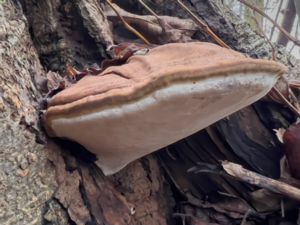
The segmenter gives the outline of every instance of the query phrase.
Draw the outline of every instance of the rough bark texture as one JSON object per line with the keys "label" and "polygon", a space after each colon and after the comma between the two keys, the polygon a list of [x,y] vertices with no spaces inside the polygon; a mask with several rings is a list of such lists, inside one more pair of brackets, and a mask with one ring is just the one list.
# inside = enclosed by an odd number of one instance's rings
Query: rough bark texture
{"label": "rough bark texture", "polygon": [[[43,141],[42,130],[38,124],[39,101],[44,87],[44,79],[49,70],[62,72],[67,64],[75,65],[81,68],[89,64],[98,62],[107,57],[105,50],[112,42],[110,31],[110,24],[101,13],[102,4],[95,0],[81,1],[50,0],[46,1],[31,0],[21,1],[6,0],[0,2],[0,117],[1,122],[0,133],[0,191],[0,224],[119,224],[140,224],[144,225],[159,224],[175,224],[173,217],[181,219],[175,221],[179,224],[189,216],[188,224],[208,224],[209,217],[215,216],[220,224],[231,224],[229,218],[241,219],[248,209],[242,201],[237,202],[245,208],[238,213],[231,213],[229,217],[223,215],[221,207],[204,205],[193,197],[205,198],[208,194],[218,190],[233,194],[249,201],[252,197],[251,192],[254,188],[235,181],[229,181],[221,177],[214,178],[201,175],[187,175],[186,170],[200,160],[217,162],[215,158],[210,159],[210,150],[215,149],[224,150],[220,158],[229,158],[244,163],[248,160],[239,149],[257,150],[257,154],[274,151],[276,160],[281,153],[271,128],[287,127],[293,118],[288,111],[277,105],[258,103],[218,123],[207,130],[201,132],[170,147],[175,149],[172,154],[165,151],[158,157],[163,160],[158,163],[156,156],[149,156],[133,163],[116,175],[109,177],[104,177],[99,169],[91,163],[93,157],[76,145],[54,140]],[[217,0],[205,1],[191,0],[184,2],[197,14],[231,47],[250,56],[263,58],[271,55],[271,49],[265,40],[252,31],[249,26],[243,23]],[[146,2],[159,14],[188,18],[187,14],[172,1],[151,0]],[[297,77],[299,72],[299,63],[292,57],[279,49],[279,59],[291,67],[290,76]],[[116,1],[122,7],[132,12],[145,12],[140,5],[136,5],[136,1]],[[247,161],[246,166],[270,176],[278,177],[278,171],[270,168],[270,172],[257,166],[259,162]],[[199,40],[212,40],[201,31],[197,31],[193,38]],[[241,144],[239,136],[229,135],[232,130],[240,129],[245,138]],[[191,152],[202,148],[202,153],[181,155],[182,150]],[[115,25],[115,36],[122,29]],[[183,160],[179,162],[174,160],[174,155]],[[125,38],[134,39],[129,33]],[[256,127],[263,128],[256,132]]]}
{"label": "rough bark texture", "polygon": [[1,22],[0,31],[0,71],[1,75],[0,82],[0,118],[1,122],[0,131],[0,166],[1,170],[0,175],[0,188],[1,192],[0,199],[0,224],[42,224],[43,215],[47,212],[47,204],[53,204],[57,209],[57,215],[62,208],[51,199],[56,187],[55,176],[55,172],[47,157],[51,153],[48,148],[36,142],[38,130],[37,124],[38,122],[38,101],[40,95],[35,86],[35,77],[45,75],[28,31],[28,23],[23,13],[20,5],[10,1],[6,1],[0,4],[0,18]]}

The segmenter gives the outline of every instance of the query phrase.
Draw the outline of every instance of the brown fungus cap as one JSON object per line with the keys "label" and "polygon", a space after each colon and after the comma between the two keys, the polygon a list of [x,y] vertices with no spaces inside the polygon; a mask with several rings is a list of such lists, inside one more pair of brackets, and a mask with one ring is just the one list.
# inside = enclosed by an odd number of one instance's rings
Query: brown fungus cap
{"label": "brown fungus cap", "polygon": [[193,43],[176,43],[163,45],[150,50],[146,56],[134,56],[129,59],[127,63],[121,66],[114,66],[107,69],[97,76],[87,76],[71,87],[59,93],[52,98],[49,105],[50,107],[47,113],[49,117],[63,114],[71,116],[86,110],[103,107],[114,104],[121,104],[148,94],[157,89],[171,84],[177,82],[183,82],[187,80],[202,79],[212,76],[224,75],[236,72],[261,71],[269,71],[278,74],[282,74],[287,72],[287,68],[281,64],[273,61],[247,58],[241,54],[235,51],[220,47],[214,44],[203,42],[197,42]]}
{"label": "brown fungus cap", "polygon": [[[71,87],[59,93],[52,98],[45,116],[45,128],[51,136],[57,136],[71,139],[77,141],[104,159],[100,166],[106,174],[114,173],[131,161],[159,148],[163,147],[181,138],[185,137],[197,131],[196,126],[181,132],[166,132],[171,124],[176,123],[176,115],[184,122],[180,126],[188,127],[193,118],[203,117],[204,114],[195,112],[199,109],[191,106],[202,103],[200,111],[205,109],[206,105],[215,102],[217,103],[208,110],[213,110],[223,112],[203,123],[200,120],[198,130],[251,103],[266,94],[275,83],[278,77],[287,71],[286,67],[279,63],[266,60],[248,58],[237,52],[210,43],[200,42],[193,43],[177,43],[163,45],[152,49],[145,55],[132,56],[123,66],[111,66],[97,76],[87,76]],[[122,152],[122,145],[127,153],[128,149],[134,150],[141,148],[144,153],[131,156],[126,160],[114,162],[114,157],[118,156],[117,152]],[[158,135],[166,135],[165,142],[154,135],[150,135],[145,131],[143,137],[138,133],[142,129],[146,129],[146,125]],[[72,133],[77,125],[82,131],[82,135]],[[245,92],[245,95],[241,94],[239,99],[234,97],[241,92]],[[132,119],[141,116],[140,123]],[[100,132],[99,138],[93,136],[95,132]],[[158,144],[147,144],[147,139]],[[122,110],[130,104],[131,110],[124,110]],[[183,106],[185,101],[190,101],[189,105]],[[226,97],[227,93],[232,93],[231,97]],[[87,137],[91,137],[91,141],[86,141]],[[171,126],[172,130],[180,127]],[[126,127],[127,131],[119,131]],[[82,137],[90,131],[86,138]],[[105,137],[102,133],[109,132]],[[232,104],[236,106],[227,109]],[[138,140],[130,142],[131,138]],[[114,140],[120,143],[114,145]],[[186,110],[185,115],[180,112]],[[147,113],[148,108],[152,113]],[[199,102],[193,100],[199,98]],[[231,92],[236,89],[237,93]],[[120,118],[124,113],[124,118]],[[161,134],[159,128],[163,130]],[[163,94],[158,93],[160,90]]]}

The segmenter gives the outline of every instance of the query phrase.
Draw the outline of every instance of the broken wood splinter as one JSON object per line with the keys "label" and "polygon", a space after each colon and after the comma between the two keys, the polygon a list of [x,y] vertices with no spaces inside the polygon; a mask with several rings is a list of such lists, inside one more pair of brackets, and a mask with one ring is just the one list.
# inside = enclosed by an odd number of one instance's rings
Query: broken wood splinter
{"label": "broken wood splinter", "polygon": [[269,178],[254,172],[248,170],[244,168],[240,165],[226,161],[225,160],[222,164],[223,169],[230,175],[238,179],[259,187],[264,188],[275,193],[277,193],[294,200],[300,201],[300,189],[297,188],[283,182]]}

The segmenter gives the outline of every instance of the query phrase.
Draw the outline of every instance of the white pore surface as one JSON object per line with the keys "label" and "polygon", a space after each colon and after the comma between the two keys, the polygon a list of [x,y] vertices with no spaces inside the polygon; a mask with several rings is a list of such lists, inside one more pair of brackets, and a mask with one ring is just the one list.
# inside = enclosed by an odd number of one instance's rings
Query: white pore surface
{"label": "white pore surface", "polygon": [[52,128],[58,137],[62,137],[74,140],[79,143],[98,156],[97,164],[103,171],[107,175],[115,173],[124,167],[129,163],[145,155],[175,142],[196,132],[254,102],[266,94],[273,86],[277,79],[276,75],[265,72],[252,74],[248,73],[239,73],[234,75],[215,77],[192,82],[180,83],[158,90],[147,96],[135,102],[125,104],[89,114],[70,118],[60,118],[52,121]]}

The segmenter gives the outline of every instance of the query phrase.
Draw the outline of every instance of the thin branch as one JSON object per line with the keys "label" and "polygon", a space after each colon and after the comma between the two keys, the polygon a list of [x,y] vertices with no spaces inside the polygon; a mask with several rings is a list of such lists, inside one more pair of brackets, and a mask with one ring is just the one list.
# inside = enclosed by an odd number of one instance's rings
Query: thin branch
{"label": "thin branch", "polygon": [[159,19],[160,20],[158,15],[142,0],[138,0],[139,3],[151,14],[155,17],[156,17],[156,18],[158,21],[159,23]]}
{"label": "thin branch", "polygon": [[125,27],[134,34],[142,40],[143,40],[145,44],[150,44],[150,42],[139,32],[125,21],[123,17],[121,16],[112,3],[111,0],[106,0],[107,3],[111,8],[117,15],[121,20]]}
{"label": "thin branch", "polygon": [[243,217],[243,218],[240,225],[245,225],[247,223],[247,219],[251,213],[253,211],[250,209],[248,209],[244,216]]}
{"label": "thin branch", "polygon": [[192,12],[190,10],[187,6],[185,6],[183,2],[180,0],[176,0],[176,1],[181,7],[182,8],[189,14],[200,27],[202,29],[210,36],[220,45],[223,47],[231,49],[230,48],[225,42],[224,42],[203,22]]}
{"label": "thin branch", "polygon": [[142,0],[138,0],[139,3],[151,14],[155,17],[158,23],[164,31],[165,27],[162,23],[162,21],[156,13]]}
{"label": "thin branch", "polygon": [[237,0],[242,3],[248,7],[254,10],[258,13],[263,16],[269,20],[273,23],[275,27],[277,27],[282,34],[291,41],[295,43],[296,45],[300,46],[300,41],[298,40],[294,37],[290,35],[288,31],[287,31],[279,25],[269,16],[260,9],[255,6],[251,4],[246,0]]}
{"label": "thin branch", "polygon": [[226,173],[233,177],[237,179],[248,183],[259,187],[264,188],[272,192],[277,193],[294,200],[300,201],[300,189],[297,188],[281,181],[270,178],[251,171],[244,168],[241,165],[233,163],[227,161],[223,161],[222,166]]}
{"label": "thin branch", "polygon": [[289,102],[279,90],[275,87],[273,87],[271,91],[272,91],[286,104],[287,104],[288,107],[299,117],[300,117],[300,113],[298,109]]}
{"label": "thin branch", "polygon": [[285,209],[284,202],[282,199],[280,203],[281,209],[281,218],[285,218]]}

